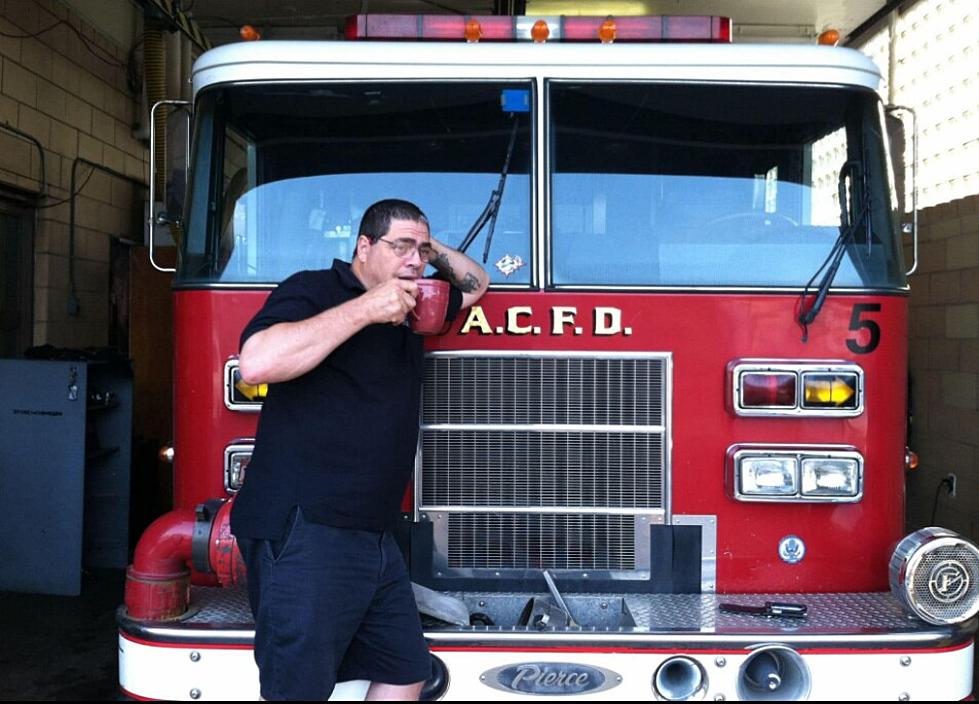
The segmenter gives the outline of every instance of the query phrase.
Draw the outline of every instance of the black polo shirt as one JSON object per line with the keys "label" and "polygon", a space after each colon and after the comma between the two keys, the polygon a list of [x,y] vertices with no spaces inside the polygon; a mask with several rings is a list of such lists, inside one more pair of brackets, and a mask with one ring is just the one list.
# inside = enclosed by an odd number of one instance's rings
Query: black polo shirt
{"label": "black polo shirt", "polygon": [[[388,529],[399,514],[401,500],[413,469],[418,435],[420,394],[423,371],[423,341],[406,326],[376,324],[367,326],[334,350],[321,364],[299,378],[270,385],[259,421],[255,449],[231,514],[231,530],[237,537],[277,539],[284,532],[289,511],[298,504],[308,520],[340,527],[374,530]],[[281,283],[241,334],[241,345],[253,334],[279,323],[300,321],[361,295],[365,290],[348,263],[335,259],[331,269],[299,272]],[[448,316],[450,320],[461,307],[461,292],[453,286]]]}

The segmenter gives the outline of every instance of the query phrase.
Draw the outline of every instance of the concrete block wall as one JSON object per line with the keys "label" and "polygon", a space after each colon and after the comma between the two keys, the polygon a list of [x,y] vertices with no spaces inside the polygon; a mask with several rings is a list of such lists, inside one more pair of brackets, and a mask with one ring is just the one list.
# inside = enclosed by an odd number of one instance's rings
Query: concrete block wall
{"label": "concrete block wall", "polygon": [[[920,455],[921,467],[908,475],[908,518],[911,529],[934,523],[950,528],[975,540],[979,539],[979,195],[921,210],[919,214],[919,269],[911,278],[910,319],[910,366],[913,383],[912,406],[914,422],[911,445]],[[949,472],[957,475],[957,496],[952,498],[937,486]]]}
{"label": "concrete block wall", "polygon": [[[109,340],[110,237],[142,243],[143,188],[80,164],[77,168],[74,258],[75,295],[81,307],[76,315],[69,314],[69,240],[70,202],[50,205],[69,198],[73,162],[78,156],[146,182],[148,147],[132,135],[141,102],[128,89],[126,65],[130,46],[120,45],[58,0],[0,0],[0,33],[0,66],[0,121],[33,135],[43,146],[49,196],[38,210],[35,245],[33,345],[50,344],[60,347],[105,346]],[[35,193],[40,187],[40,161],[35,146],[0,129],[0,185]],[[127,14],[129,23],[139,23],[138,13],[132,3],[119,3],[118,12]]]}

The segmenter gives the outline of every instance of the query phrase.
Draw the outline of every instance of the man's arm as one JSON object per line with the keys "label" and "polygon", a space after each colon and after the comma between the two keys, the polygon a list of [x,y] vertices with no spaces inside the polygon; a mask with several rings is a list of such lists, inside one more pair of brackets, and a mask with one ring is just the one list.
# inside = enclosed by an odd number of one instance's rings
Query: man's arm
{"label": "man's arm", "polygon": [[478,301],[488,288],[489,282],[489,275],[477,262],[465,254],[440,242],[433,237],[430,241],[433,251],[429,258],[429,263],[448,278],[452,284],[462,291],[463,296],[462,303],[463,308],[469,307]]}
{"label": "man's arm", "polygon": [[370,289],[360,296],[301,321],[279,323],[251,335],[240,350],[239,367],[244,382],[250,384],[273,383],[291,380],[306,373],[315,367],[339,346],[364,327],[377,323],[401,324],[414,305],[418,286],[411,280],[393,279]]}

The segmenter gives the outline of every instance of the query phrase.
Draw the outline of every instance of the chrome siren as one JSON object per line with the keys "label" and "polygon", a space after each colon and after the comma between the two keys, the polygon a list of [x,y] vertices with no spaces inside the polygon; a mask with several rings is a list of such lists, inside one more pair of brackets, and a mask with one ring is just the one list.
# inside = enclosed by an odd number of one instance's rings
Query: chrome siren
{"label": "chrome siren", "polygon": [[953,532],[939,527],[927,527],[910,534],[898,544],[890,561],[889,578],[892,593],[913,613],[926,622],[937,625],[955,624],[969,619],[979,612],[979,550],[972,542]]}

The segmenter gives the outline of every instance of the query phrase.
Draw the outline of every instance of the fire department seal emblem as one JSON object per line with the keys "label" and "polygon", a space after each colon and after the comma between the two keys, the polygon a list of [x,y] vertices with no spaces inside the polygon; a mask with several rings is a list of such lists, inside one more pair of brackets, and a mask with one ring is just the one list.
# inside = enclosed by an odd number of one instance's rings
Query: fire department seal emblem
{"label": "fire department seal emblem", "polygon": [[970,587],[970,579],[968,573],[962,564],[956,560],[944,560],[935,565],[930,572],[928,580],[929,593],[937,600],[944,603],[953,603],[962,597]]}

